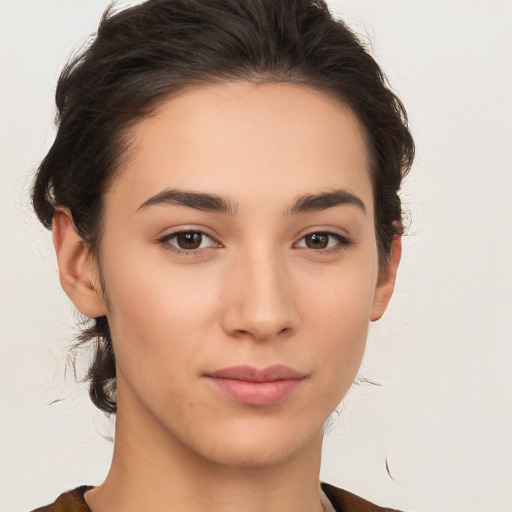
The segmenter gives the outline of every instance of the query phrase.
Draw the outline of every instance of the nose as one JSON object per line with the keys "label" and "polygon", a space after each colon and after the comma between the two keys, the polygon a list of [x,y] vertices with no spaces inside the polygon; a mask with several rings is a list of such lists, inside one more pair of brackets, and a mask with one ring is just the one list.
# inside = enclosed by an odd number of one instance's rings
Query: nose
{"label": "nose", "polygon": [[223,328],[229,335],[237,337],[248,337],[261,341],[289,335],[297,329],[299,321],[298,311],[295,302],[292,281],[286,266],[270,248],[269,250],[245,257],[240,257],[236,263],[230,267],[224,286],[225,300],[222,318]]}

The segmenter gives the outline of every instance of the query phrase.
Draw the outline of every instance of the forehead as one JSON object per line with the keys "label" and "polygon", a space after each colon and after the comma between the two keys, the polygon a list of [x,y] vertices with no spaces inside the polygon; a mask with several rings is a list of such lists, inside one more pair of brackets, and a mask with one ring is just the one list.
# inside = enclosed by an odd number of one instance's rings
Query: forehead
{"label": "forehead", "polygon": [[363,130],[359,121],[349,108],[329,94],[305,86],[282,83],[272,84],[257,84],[246,82],[230,82],[190,88],[161,104],[153,114],[133,127],[130,132],[128,156],[107,196],[107,203],[122,200],[124,207],[131,208],[153,194],[170,187],[214,193],[243,203],[244,199],[257,195],[264,201],[290,200],[298,195],[342,188],[359,195],[371,209],[372,197],[369,159]]}

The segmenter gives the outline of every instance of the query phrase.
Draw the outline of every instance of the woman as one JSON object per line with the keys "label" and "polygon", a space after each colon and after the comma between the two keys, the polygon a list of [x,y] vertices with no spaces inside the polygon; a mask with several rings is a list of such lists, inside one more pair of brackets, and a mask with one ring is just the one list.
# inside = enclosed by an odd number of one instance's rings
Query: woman
{"label": "woman", "polygon": [[118,13],[106,12],[94,44],[64,70],[58,86],[59,129],[53,146],[41,165],[33,188],[33,206],[44,225],[52,229],[62,286],[79,311],[92,321],[80,339],[98,344],[90,371],[90,397],[101,410],[116,414],[116,440],[111,470],[102,486],[76,488],[40,510],[109,510],[260,510],[271,511],[384,510],[361,498],[318,481],[324,424],[353,382],[362,360],[369,322],[380,319],[391,297],[400,258],[402,226],[398,189],[413,160],[414,149],[402,105],[386,85],[378,65],[343,23],[333,20],[324,2],[300,0],[152,0]]}

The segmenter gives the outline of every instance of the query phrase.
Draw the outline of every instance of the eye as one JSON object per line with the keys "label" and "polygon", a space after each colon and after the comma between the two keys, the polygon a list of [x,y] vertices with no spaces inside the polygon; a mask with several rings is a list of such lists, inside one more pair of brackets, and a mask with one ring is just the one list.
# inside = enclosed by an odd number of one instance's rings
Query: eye
{"label": "eye", "polygon": [[336,233],[326,232],[315,232],[307,235],[300,239],[296,246],[297,247],[305,248],[319,251],[326,250],[341,249],[349,246],[352,242],[345,237]]}
{"label": "eye", "polygon": [[191,230],[187,230],[185,231],[178,231],[165,236],[159,240],[160,243],[165,245],[178,252],[191,252],[219,245],[215,240],[204,232]]}

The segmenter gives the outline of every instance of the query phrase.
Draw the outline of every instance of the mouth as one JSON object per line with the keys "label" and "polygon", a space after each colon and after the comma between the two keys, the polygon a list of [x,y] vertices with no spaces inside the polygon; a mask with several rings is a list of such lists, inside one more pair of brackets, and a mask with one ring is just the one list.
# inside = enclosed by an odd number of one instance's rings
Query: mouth
{"label": "mouth", "polygon": [[306,379],[306,374],[297,371],[289,367],[281,365],[276,365],[261,369],[245,366],[236,366],[219,370],[205,375],[212,387],[227,398],[246,405],[261,407],[268,406],[279,403],[296,391]]}

